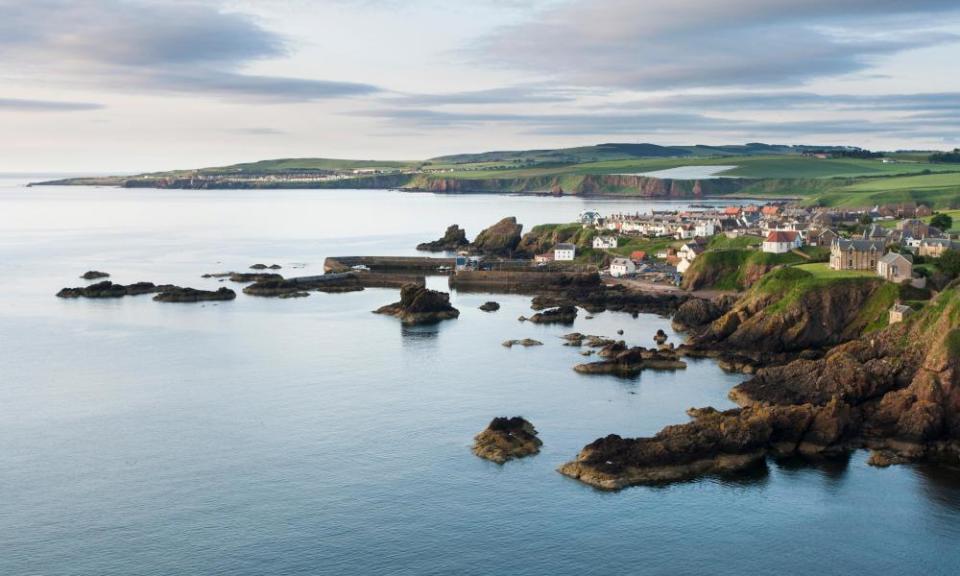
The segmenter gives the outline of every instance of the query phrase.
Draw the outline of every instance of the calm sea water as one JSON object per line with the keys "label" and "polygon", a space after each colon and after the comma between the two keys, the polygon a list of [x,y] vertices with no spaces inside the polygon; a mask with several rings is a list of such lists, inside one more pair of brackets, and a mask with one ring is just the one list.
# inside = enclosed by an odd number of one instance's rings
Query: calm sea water
{"label": "calm sea water", "polygon": [[[517,323],[530,310],[528,297],[496,295],[503,309],[490,315],[476,310],[488,295],[453,293],[461,318],[432,327],[409,329],[369,311],[396,298],[396,291],[378,289],[284,301],[240,296],[230,303],[187,305],[155,303],[147,296],[108,301],[64,301],[53,295],[87,269],[106,270],[119,282],[145,280],[211,288],[221,285],[199,275],[276,261],[289,273],[319,273],[328,254],[410,254],[415,243],[437,237],[450,222],[464,225],[470,234],[508,214],[527,224],[569,220],[585,207],[611,211],[647,209],[641,202],[487,196],[435,196],[376,191],[133,191],[87,188],[23,188],[10,179],[0,184],[0,565],[2,575],[329,574],[333,575],[780,574],[956,574],[960,568],[960,474],[927,467],[868,468],[863,452],[842,461],[811,465],[770,462],[765,472],[735,481],[712,478],[671,486],[602,493],[554,472],[585,444],[607,433],[646,435],[684,419],[687,406],[730,406],[725,394],[740,378],[724,374],[709,360],[693,361],[685,372],[644,374],[637,380],[579,376],[570,369],[583,358],[557,338],[571,329]],[[472,438],[494,416],[520,414],[534,422],[545,444],[541,455],[501,467],[476,458],[468,451]],[[673,335],[665,318],[606,313],[575,323],[577,331],[609,335],[622,328],[629,343],[649,345],[657,327]],[[504,349],[500,341],[526,336],[543,340],[542,348]]]}

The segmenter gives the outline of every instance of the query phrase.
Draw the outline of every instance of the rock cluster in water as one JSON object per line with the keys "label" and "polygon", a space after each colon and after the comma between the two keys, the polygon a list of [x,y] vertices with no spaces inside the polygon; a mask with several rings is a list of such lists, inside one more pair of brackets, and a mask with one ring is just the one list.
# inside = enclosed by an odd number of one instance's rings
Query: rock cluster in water
{"label": "rock cluster in water", "polygon": [[598,354],[606,360],[576,365],[573,370],[583,374],[609,374],[624,377],[634,377],[644,370],[677,370],[686,368],[686,363],[678,359],[677,353],[669,350],[654,350],[641,347],[627,348],[624,342],[619,341],[602,348]]}
{"label": "rock cluster in water", "polygon": [[547,309],[537,313],[528,318],[521,316],[519,321],[528,321],[538,324],[573,324],[576,319],[578,312],[577,308],[573,306],[565,305],[554,308]]}
{"label": "rock cluster in water", "polygon": [[502,417],[494,418],[485,430],[475,436],[472,450],[475,455],[497,463],[502,464],[512,459],[525,457],[538,453],[542,444],[533,425],[522,417],[517,416],[512,418]]}
{"label": "rock cluster in water", "polygon": [[64,288],[59,291],[56,296],[62,298],[116,298],[157,292],[166,288],[170,288],[173,286],[167,285],[158,286],[150,282],[138,282],[127,285],[116,284],[110,281],[102,281],[97,283],[82,287]]}
{"label": "rock cluster in water", "polygon": [[434,324],[444,320],[457,318],[460,312],[449,303],[449,294],[428,289],[422,286],[414,284],[409,284],[401,287],[401,300],[392,304],[384,306],[376,310],[375,313],[396,316],[404,325]]}
{"label": "rock cluster in water", "polygon": [[503,346],[510,348],[514,346],[524,346],[522,347],[540,346],[544,344],[540,341],[529,338],[521,339],[508,340],[502,343]]}
{"label": "rock cluster in water", "polygon": [[492,312],[496,311],[500,309],[500,304],[494,301],[488,301],[481,305],[479,309],[486,312]]}

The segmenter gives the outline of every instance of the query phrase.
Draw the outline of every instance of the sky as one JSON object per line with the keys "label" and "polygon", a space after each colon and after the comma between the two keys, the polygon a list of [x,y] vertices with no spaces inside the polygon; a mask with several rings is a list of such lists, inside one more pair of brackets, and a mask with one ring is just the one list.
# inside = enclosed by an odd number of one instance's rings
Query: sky
{"label": "sky", "polygon": [[406,159],[491,150],[564,147],[609,142],[651,142],[661,144],[733,144],[751,142],[854,145],[875,149],[951,149],[960,145],[960,2],[953,0],[349,0],[0,0],[0,172],[51,172],[120,173],[220,165],[270,158],[308,157]]}

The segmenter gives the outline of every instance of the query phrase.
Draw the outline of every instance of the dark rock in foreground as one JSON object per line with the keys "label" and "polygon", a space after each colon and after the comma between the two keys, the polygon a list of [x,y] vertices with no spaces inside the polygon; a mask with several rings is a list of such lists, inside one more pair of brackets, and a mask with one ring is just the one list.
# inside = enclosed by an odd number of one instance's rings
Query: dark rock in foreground
{"label": "dark rock in foreground", "polygon": [[481,305],[479,309],[486,312],[491,312],[496,311],[500,309],[499,303],[492,301],[488,301]]}
{"label": "dark rock in foreground", "polygon": [[391,315],[399,318],[404,325],[414,325],[438,323],[443,320],[457,318],[460,312],[449,303],[449,294],[428,289],[422,286],[414,284],[409,284],[401,287],[401,301],[381,307],[373,313]]}
{"label": "dark rock in foreground", "polygon": [[542,444],[533,425],[522,417],[517,416],[512,418],[502,417],[494,418],[485,430],[476,436],[472,452],[478,456],[500,464],[512,459],[524,457],[538,453]]}
{"label": "dark rock in foreground", "polygon": [[528,321],[538,324],[551,324],[555,323],[564,324],[572,324],[576,319],[578,313],[577,308],[573,306],[566,305],[550,309],[545,310],[536,314],[529,318],[523,317],[520,318],[521,321]]}
{"label": "dark rock in foreground", "polygon": [[463,249],[469,245],[465,230],[460,228],[456,223],[447,228],[443,237],[435,241],[422,243],[415,248],[420,251],[437,252],[446,252],[444,251],[454,252]]}
{"label": "dark rock in foreground", "polygon": [[94,280],[99,279],[106,278],[110,276],[110,274],[105,272],[99,271],[91,270],[84,273],[80,278],[87,280]]}
{"label": "dark rock in foreground", "polygon": [[343,274],[331,274],[301,279],[285,279],[276,275],[267,274],[278,277],[259,280],[243,289],[244,294],[266,297],[289,297],[293,295],[303,293],[307,290],[313,290],[331,293],[339,293],[359,291],[364,289],[356,275],[349,273]]}
{"label": "dark rock in foreground", "polygon": [[232,290],[226,287],[222,287],[215,291],[201,290],[188,287],[170,287],[156,294],[153,299],[159,302],[187,303],[209,301],[226,301],[236,299],[236,293]]}
{"label": "dark rock in foreground", "polygon": [[686,369],[686,364],[680,360],[675,352],[667,350],[651,350],[641,347],[626,349],[623,342],[617,342],[601,350],[599,354],[609,358],[606,360],[578,365],[573,368],[576,372],[584,374],[610,374],[623,377],[632,377],[647,369],[654,370],[671,370]]}

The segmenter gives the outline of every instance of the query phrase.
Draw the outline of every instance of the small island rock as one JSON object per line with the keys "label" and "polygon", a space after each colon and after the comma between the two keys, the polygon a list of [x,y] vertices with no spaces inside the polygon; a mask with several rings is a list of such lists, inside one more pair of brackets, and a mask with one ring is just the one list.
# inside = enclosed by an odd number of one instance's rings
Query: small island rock
{"label": "small island rock", "polygon": [[512,418],[502,417],[494,418],[485,430],[476,436],[472,452],[479,457],[501,464],[512,459],[524,457],[538,453],[542,444],[533,425],[522,417],[517,416]]}
{"label": "small island rock", "polygon": [[106,278],[110,276],[110,274],[105,272],[99,271],[91,270],[84,273],[80,278],[87,280],[94,280],[99,279]]}
{"label": "small island rock", "polygon": [[401,289],[401,301],[381,307],[374,313],[391,315],[399,318],[404,325],[434,324],[447,319],[453,319],[459,317],[459,311],[449,303],[449,294],[442,292],[431,290],[416,284],[406,284]]}
{"label": "small island rock", "polygon": [[496,311],[500,309],[499,303],[492,301],[488,301],[481,305],[479,309],[486,312],[491,312]]}

